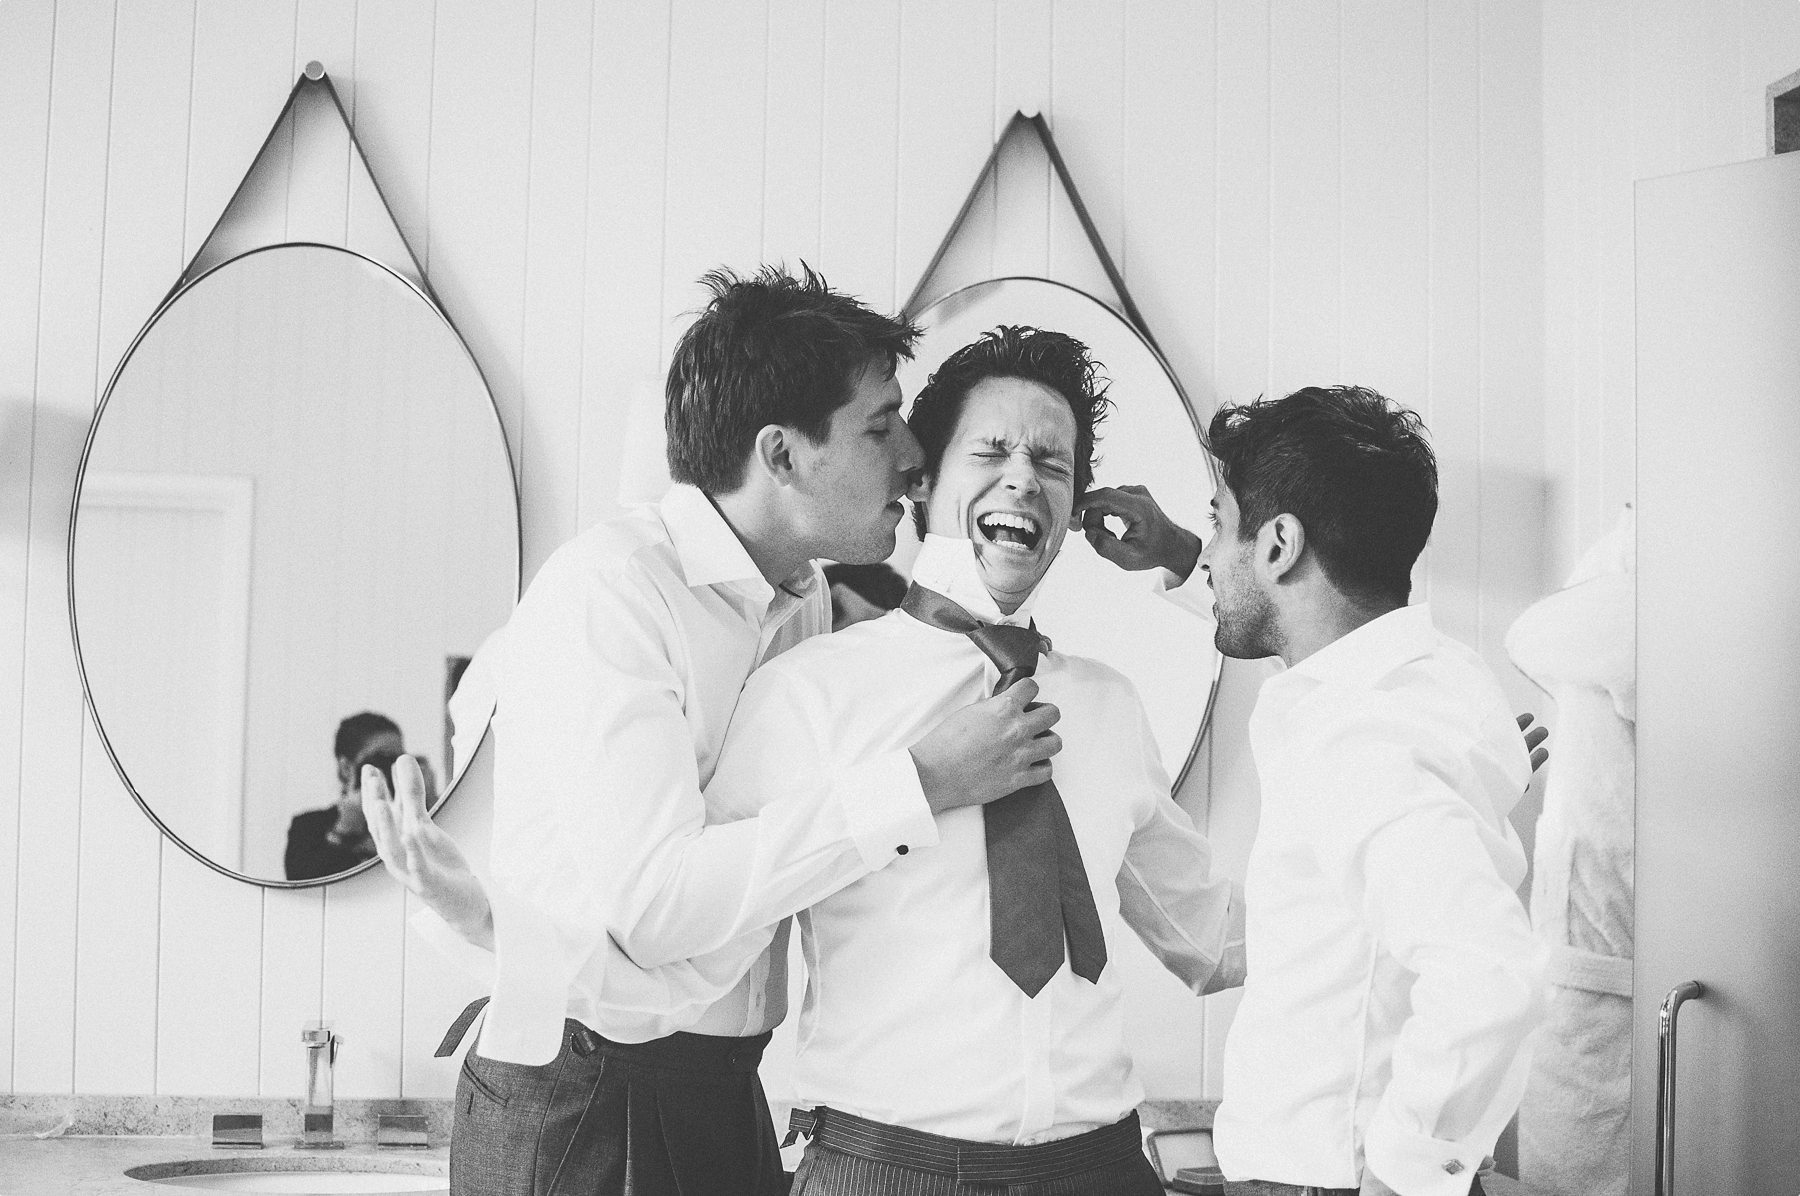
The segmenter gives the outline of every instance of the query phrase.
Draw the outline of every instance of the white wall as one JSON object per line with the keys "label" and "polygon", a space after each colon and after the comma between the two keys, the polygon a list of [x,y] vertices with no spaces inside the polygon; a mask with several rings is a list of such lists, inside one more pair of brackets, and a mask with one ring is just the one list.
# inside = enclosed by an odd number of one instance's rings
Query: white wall
{"label": "white wall", "polygon": [[[300,1084],[299,1022],[325,1013],[345,1035],[338,1090],[347,1097],[445,1093],[454,1069],[427,1057],[451,1011],[476,990],[404,934],[404,901],[379,875],[297,895],[225,882],[161,840],[120,789],[85,722],[64,609],[63,539],[81,438],[107,373],[224,206],[305,60],[319,57],[333,73],[397,216],[493,385],[522,475],[526,574],[576,529],[611,512],[624,482],[630,410],[654,403],[661,366],[705,267],[805,257],[840,286],[890,308],[903,300],[1013,109],[1042,109],[1146,317],[1199,406],[1343,379],[1375,386],[1425,413],[1444,463],[1443,511],[1421,580],[1445,627],[1496,655],[1506,623],[1541,590],[1544,260],[1539,5],[1505,0],[1082,2],[1075,0],[675,0],[667,5],[444,0],[132,0],[128,3],[10,0],[0,7],[0,542],[0,1081],[17,1091],[293,1094]],[[1243,729],[1261,669],[1229,671],[1209,752],[1181,798],[1240,867],[1256,815]],[[976,222],[995,260],[1074,270],[1072,227],[1037,170],[1002,180],[1003,218]],[[1217,1094],[1217,1049],[1230,1003],[1216,998],[1194,1042],[1184,1095]],[[451,804],[448,822],[478,836],[486,799],[473,791]],[[350,226],[367,216],[340,191],[315,197]]]}
{"label": "white wall", "polygon": [[[1548,579],[1560,583],[1580,553],[1608,529],[1635,492],[1634,181],[1753,158],[1764,155],[1766,87],[1800,68],[1800,5],[1790,0],[1567,0],[1544,5],[1544,78],[1546,461],[1550,476]],[[1706,396],[1695,395],[1695,419],[1705,419]]]}

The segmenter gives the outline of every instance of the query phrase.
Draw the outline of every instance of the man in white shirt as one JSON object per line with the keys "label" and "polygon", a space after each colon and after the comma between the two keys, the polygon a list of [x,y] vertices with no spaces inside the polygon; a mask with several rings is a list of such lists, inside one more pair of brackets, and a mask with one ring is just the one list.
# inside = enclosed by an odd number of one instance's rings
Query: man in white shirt
{"label": "man in white shirt", "polygon": [[[743,683],[755,667],[830,626],[830,599],[814,557],[873,562],[891,554],[904,488],[921,455],[901,416],[894,366],[918,333],[831,290],[809,271],[799,279],[768,268],[755,278],[709,275],[714,298],[677,345],[668,381],[669,464],[676,484],[662,501],[588,530],[546,561],[498,641],[494,661],[495,813],[489,894],[465,873],[462,905],[444,905],[457,932],[495,948],[493,999],[458,1084],[450,1173],[453,1192],[778,1193],[785,1185],[756,1066],[770,1029],[785,1015],[785,980],[764,947],[787,916],[914,850],[926,857],[939,839],[934,814],[991,801],[1048,776],[1055,708],[1025,709],[1037,692],[1032,681],[916,726],[917,733],[841,769],[764,775],[757,817],[709,826],[703,797]],[[365,804],[393,869],[393,815],[378,775],[364,770]],[[477,1001],[446,1037],[447,1055],[481,1007]],[[417,770],[403,761],[396,780],[414,790]]]}
{"label": "man in white shirt", "polygon": [[[1050,966],[1027,981],[998,961],[1014,928],[995,854],[998,805],[940,815],[938,846],[863,877],[799,914],[808,983],[798,1031],[798,1125],[813,1137],[795,1183],[795,1194],[960,1192],[959,1182],[1004,1185],[1010,1194],[1159,1193],[1162,1188],[1143,1155],[1135,1108],[1142,1098],[1124,1043],[1117,968],[1083,965],[1074,922],[1053,930]],[[918,397],[909,419],[926,457],[914,511],[925,539],[902,610],[807,643],[761,669],[748,682],[707,797],[714,818],[743,817],[762,807],[772,773],[810,778],[876,758],[991,689],[1006,669],[962,629],[997,624],[1030,634],[1033,599],[1067,532],[1075,498],[1090,481],[1095,423],[1107,405],[1083,345],[1060,333],[1002,327],[949,357]],[[1197,994],[1239,982],[1242,956],[1229,950],[1235,903],[1230,883],[1212,871],[1209,847],[1175,803],[1136,690],[1121,674],[1099,662],[1045,650],[1034,675],[1063,713],[1052,793],[1029,796],[1065,809],[1088,907],[1113,910]],[[1032,855],[1033,870],[1057,874],[1055,845]],[[1038,906],[1056,914],[1058,886]]]}
{"label": "man in white shirt", "polygon": [[[996,843],[1023,830],[968,808],[939,816],[937,846],[892,862],[817,902],[800,918],[809,974],[797,1076],[811,1140],[795,1193],[956,1191],[959,1181],[1007,1184],[1013,1194],[1158,1193],[1162,1190],[1142,1153],[1134,1108],[1142,1097],[1124,1048],[1116,971],[1107,967],[1096,911],[1112,908],[1194,992],[1212,992],[1242,979],[1242,903],[1212,871],[1208,846],[1176,805],[1135,689],[1108,666],[1046,650],[1035,668],[1045,694],[1070,713],[1055,770],[1056,793],[1027,789],[992,808],[1061,812],[1068,834],[996,862]],[[1007,668],[946,620],[1001,626],[1030,642],[1031,598],[1066,534],[1075,496],[1090,480],[1095,423],[1107,405],[1083,345],[1059,333],[1003,328],[953,356],[935,375],[913,410],[928,477],[914,511],[926,539],[903,610],[806,643],[755,672],[745,689],[706,793],[708,818],[731,826],[770,808],[770,776],[808,793],[869,765],[1007,679]],[[740,939],[737,960],[758,976],[785,956],[786,925]],[[415,786],[403,836],[443,865],[445,845],[433,842]],[[1022,860],[1033,883],[1051,877],[1050,901],[1007,905]],[[1037,972],[1020,976],[1019,941],[1031,941]],[[1047,941],[1031,924],[1046,906],[1052,919]],[[728,970],[734,948],[724,946],[706,964]]]}
{"label": "man in white shirt", "polygon": [[[1289,668],[1265,682],[1249,727],[1262,788],[1261,816],[1247,871],[1249,977],[1225,1047],[1224,1100],[1214,1126],[1215,1145],[1231,1196],[1311,1192],[1456,1196],[1481,1191],[1476,1174],[1523,1095],[1531,1034],[1543,1010],[1540,953],[1516,894],[1527,861],[1507,818],[1533,767],[1496,679],[1474,652],[1434,630],[1427,606],[1408,607],[1410,572],[1436,516],[1436,466],[1417,417],[1363,388],[1316,388],[1216,413],[1207,436],[1224,478],[1215,501],[1216,532],[1203,550],[1138,488],[1093,493],[1084,504],[1083,523],[1097,550],[1128,567],[1167,566],[1177,587],[1198,560],[1211,595],[1174,587],[1169,594],[1198,608],[1210,597],[1220,651],[1236,658],[1280,657]],[[1103,515],[1126,520],[1122,538],[1105,531]]]}

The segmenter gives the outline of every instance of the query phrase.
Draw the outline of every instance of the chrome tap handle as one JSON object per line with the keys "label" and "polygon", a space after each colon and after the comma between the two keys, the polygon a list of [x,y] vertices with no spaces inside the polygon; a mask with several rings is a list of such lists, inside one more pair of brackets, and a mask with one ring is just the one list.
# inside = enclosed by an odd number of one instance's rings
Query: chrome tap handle
{"label": "chrome tap handle", "polygon": [[1675,1153],[1674,1130],[1677,1066],[1677,1018],[1679,1009],[1686,1001],[1703,997],[1707,991],[1700,981],[1688,981],[1677,985],[1668,994],[1661,1006],[1658,1019],[1659,1052],[1656,1115],[1657,1154],[1655,1162],[1653,1191],[1656,1196],[1671,1196]]}

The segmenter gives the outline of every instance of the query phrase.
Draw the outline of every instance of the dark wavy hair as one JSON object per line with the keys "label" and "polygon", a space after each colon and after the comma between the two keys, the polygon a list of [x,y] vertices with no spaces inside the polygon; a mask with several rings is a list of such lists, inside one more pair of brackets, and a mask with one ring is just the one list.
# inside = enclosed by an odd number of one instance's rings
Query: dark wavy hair
{"label": "dark wavy hair", "polygon": [[[923,452],[925,476],[935,476],[970,391],[978,383],[989,378],[1010,377],[1040,383],[1066,399],[1076,424],[1075,495],[1078,499],[1092,483],[1098,427],[1112,408],[1104,376],[1084,343],[1066,334],[1019,325],[1003,325],[983,333],[977,340],[956,351],[939,366],[914,401],[907,421]],[[914,527],[923,538],[927,516],[922,504],[913,504]]]}
{"label": "dark wavy hair", "polygon": [[1334,584],[1353,599],[1371,605],[1405,605],[1410,595],[1411,570],[1429,538],[1437,508],[1437,465],[1420,417],[1372,390],[1357,386],[1307,387],[1279,399],[1221,408],[1211,419],[1206,441],[1239,508],[1238,536],[1250,542],[1268,521],[1285,512],[1296,517],[1305,530],[1305,542]]}
{"label": "dark wavy hair", "polygon": [[391,719],[378,713],[365,711],[348,717],[341,721],[334,736],[334,754],[339,759],[354,760],[371,741],[385,734],[402,735],[399,726]]}
{"label": "dark wavy hair", "polygon": [[911,324],[879,314],[852,297],[831,289],[824,278],[803,264],[798,277],[779,266],[766,265],[748,279],[721,268],[700,279],[713,295],[675,347],[666,383],[667,461],[671,477],[714,494],[730,493],[742,485],[757,431],[770,424],[793,427],[816,444],[826,438],[832,413],[849,401],[862,370],[877,361],[891,374],[899,358],[910,358],[919,330]]}

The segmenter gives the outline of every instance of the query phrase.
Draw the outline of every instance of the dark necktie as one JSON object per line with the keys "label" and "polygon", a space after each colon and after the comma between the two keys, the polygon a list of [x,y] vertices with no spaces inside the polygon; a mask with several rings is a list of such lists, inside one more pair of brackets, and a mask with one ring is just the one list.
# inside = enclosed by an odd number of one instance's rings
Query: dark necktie
{"label": "dark necktie", "polygon": [[[1035,997],[1063,963],[1065,940],[1071,972],[1092,982],[1097,981],[1107,959],[1100,919],[1065,805],[1052,780],[1016,791],[983,807],[990,892],[991,958],[1029,997]],[[1034,628],[983,623],[944,596],[914,583],[906,595],[901,608],[919,620],[940,629],[967,635],[1001,671],[995,694],[1034,673],[1043,640]]]}

